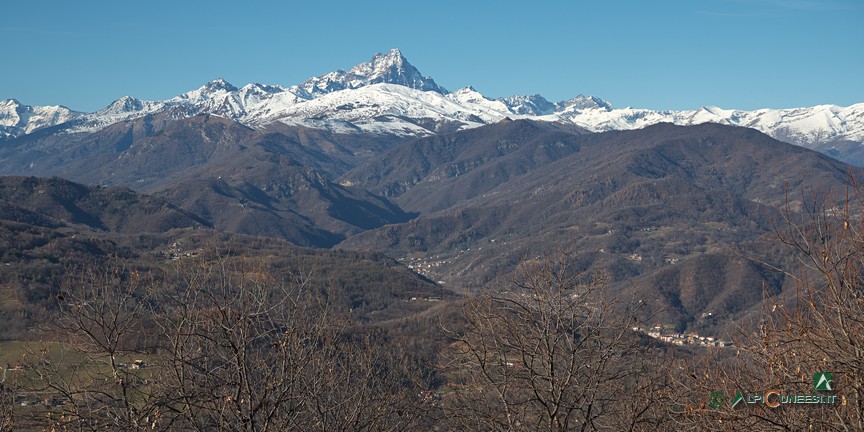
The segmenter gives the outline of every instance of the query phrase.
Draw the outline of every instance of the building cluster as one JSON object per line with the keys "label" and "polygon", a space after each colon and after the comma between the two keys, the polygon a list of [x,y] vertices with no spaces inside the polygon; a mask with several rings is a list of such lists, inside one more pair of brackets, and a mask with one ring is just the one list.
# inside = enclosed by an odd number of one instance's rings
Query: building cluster
{"label": "building cluster", "polygon": [[143,360],[137,359],[130,361],[124,362],[119,365],[119,368],[123,369],[134,370],[145,368],[146,364]]}
{"label": "building cluster", "polygon": [[721,339],[711,336],[706,336],[700,335],[694,332],[680,333],[666,331],[661,323],[647,329],[640,327],[633,327],[633,330],[647,335],[648,336],[670,344],[712,347],[732,347],[734,342]]}
{"label": "building cluster", "polygon": [[179,260],[183,258],[187,258],[198,257],[200,250],[184,250],[182,242],[174,242],[170,247],[165,249],[158,252],[163,258],[175,261]]}
{"label": "building cluster", "polygon": [[426,297],[411,297],[409,301],[422,301],[433,302],[437,302],[442,300],[441,297],[434,297],[428,296]]}
{"label": "building cluster", "polygon": [[[436,256],[435,259],[409,258],[400,258],[399,261],[406,265],[410,269],[419,274],[427,278],[432,279],[436,276],[435,271],[436,269],[451,262],[448,260],[440,259],[440,256]],[[446,282],[438,280],[438,284],[443,284]]]}

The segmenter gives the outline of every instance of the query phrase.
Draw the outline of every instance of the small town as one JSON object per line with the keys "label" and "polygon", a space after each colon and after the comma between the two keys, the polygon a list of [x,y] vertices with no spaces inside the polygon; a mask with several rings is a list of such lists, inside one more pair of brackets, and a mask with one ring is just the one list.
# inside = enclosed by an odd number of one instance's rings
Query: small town
{"label": "small town", "polygon": [[666,330],[662,324],[656,324],[652,327],[647,329],[642,327],[633,327],[632,330],[645,334],[650,337],[660,340],[667,343],[678,345],[692,345],[710,347],[730,347],[734,346],[732,341],[725,340],[710,336],[706,336],[700,335],[694,332],[681,333],[673,332]]}

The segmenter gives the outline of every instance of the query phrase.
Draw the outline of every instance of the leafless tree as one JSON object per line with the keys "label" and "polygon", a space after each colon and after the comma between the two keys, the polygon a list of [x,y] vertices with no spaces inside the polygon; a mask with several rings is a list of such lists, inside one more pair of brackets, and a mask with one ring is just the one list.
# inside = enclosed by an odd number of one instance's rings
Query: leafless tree
{"label": "leafless tree", "polygon": [[[687,426],[707,430],[864,430],[864,276],[864,219],[861,190],[854,184],[841,199],[830,191],[813,190],[798,200],[788,200],[777,230],[779,240],[796,253],[798,266],[782,269],[792,281],[792,288],[778,296],[765,298],[758,327],[744,333],[734,356],[714,357],[690,368],[693,379],[679,383],[687,414],[677,417]],[[774,388],[786,394],[815,394],[813,376],[818,372],[833,372],[835,403],[796,407],[768,407],[764,403],[731,408],[732,395],[764,393]],[[708,405],[708,396],[719,391],[725,394],[728,403]]]}
{"label": "leafless tree", "polygon": [[798,418],[798,425],[825,430],[864,430],[864,272],[864,221],[862,189],[854,182],[840,200],[832,191],[818,191],[804,196],[797,212],[788,205],[784,213],[786,230],[780,231],[780,241],[792,248],[798,257],[799,267],[790,272],[795,282],[793,291],[773,302],[766,312],[764,322],[752,350],[763,359],[772,375],[787,383],[801,383],[802,387],[812,387],[813,372],[828,371],[834,374],[839,403],[828,409],[804,411]]}
{"label": "leafless tree", "polygon": [[403,430],[415,424],[418,418],[414,408],[421,388],[408,379],[409,368],[399,363],[400,358],[381,344],[383,339],[362,334],[341,316],[307,281],[307,275],[293,274],[287,281],[260,268],[249,270],[231,268],[227,261],[186,274],[182,283],[162,305],[168,309],[161,313],[159,325],[167,342],[163,349],[169,362],[162,369],[170,372],[166,378],[171,389],[170,417],[184,428],[257,431],[276,430]]}
{"label": "leafless tree", "polygon": [[15,425],[13,407],[14,401],[13,384],[10,378],[8,382],[8,371],[4,366],[0,380],[0,432],[13,431]]}
{"label": "leafless tree", "polygon": [[573,270],[566,256],[559,260],[522,263],[514,282],[499,292],[482,296],[468,303],[465,312],[467,323],[464,332],[450,334],[452,338],[449,369],[453,377],[452,394],[445,401],[445,408],[459,430],[534,430],[557,431],[582,430],[648,430],[660,428],[665,419],[661,404],[667,387],[665,382],[652,372],[658,367],[646,346],[639,347],[639,335],[631,329],[636,325],[633,311],[628,312],[604,292],[605,277],[593,278]]}
{"label": "leafless tree", "polygon": [[270,272],[266,263],[237,256],[211,254],[196,261],[191,259],[153,277],[119,266],[95,271],[67,286],[58,297],[61,311],[52,331],[63,340],[61,356],[35,351],[28,391],[62,402],[42,410],[43,419],[30,419],[33,426],[71,430],[126,430],[275,431],[291,430],[398,431],[415,429],[425,420],[421,374],[405,352],[387,343],[387,336],[382,330],[360,326],[335,308],[323,288],[310,286],[308,274]]}
{"label": "leafless tree", "polygon": [[62,341],[51,354],[47,344],[35,344],[39,351],[30,351],[28,369],[32,373],[22,374],[21,387],[31,394],[42,396],[46,404],[57,407],[47,412],[48,423],[59,429],[82,430],[145,430],[156,409],[152,397],[152,386],[148,377],[143,371],[126,367],[126,361],[139,356],[144,348],[141,343],[142,323],[149,309],[148,277],[116,261],[98,269],[93,268],[73,274],[58,295],[58,317],[45,333],[49,335],[61,335]]}

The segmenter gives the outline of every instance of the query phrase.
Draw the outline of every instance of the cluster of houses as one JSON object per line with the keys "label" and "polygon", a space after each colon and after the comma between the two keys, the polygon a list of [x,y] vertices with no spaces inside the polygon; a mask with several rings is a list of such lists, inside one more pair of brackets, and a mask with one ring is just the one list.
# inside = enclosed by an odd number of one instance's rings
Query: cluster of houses
{"label": "cluster of houses", "polygon": [[119,367],[120,369],[135,370],[140,369],[145,367],[146,365],[144,361],[139,359],[135,359],[137,360],[128,361],[120,364]]}
{"label": "cluster of houses", "polygon": [[733,346],[733,341],[724,340],[710,336],[703,336],[693,332],[681,333],[669,332],[665,330],[663,324],[657,324],[648,330],[641,327],[633,327],[633,330],[647,335],[648,336],[670,344],[712,347],[729,347]]}
{"label": "cluster of houses", "polygon": [[416,297],[412,297],[411,296],[410,301],[419,301],[436,302],[441,301],[441,297],[421,297],[423,298]]}
{"label": "cluster of houses", "polygon": [[407,261],[406,266],[410,269],[414,271],[427,277],[431,276],[432,270],[448,262],[445,260],[438,260],[436,261],[417,258],[401,258],[400,261]]}
{"label": "cluster of houses", "polygon": [[[434,260],[429,260],[417,258],[400,258],[399,261],[403,262],[408,268],[423,276],[434,280],[434,269],[436,269],[442,265],[449,263],[449,261],[440,259]],[[437,284],[445,284],[445,281],[439,280]],[[440,258],[440,256],[436,256],[436,258]]]}
{"label": "cluster of houses", "polygon": [[199,253],[199,250],[184,251],[182,247],[184,245],[180,242],[174,242],[170,247],[166,249],[158,252],[164,258],[175,261],[185,258],[197,257]]}

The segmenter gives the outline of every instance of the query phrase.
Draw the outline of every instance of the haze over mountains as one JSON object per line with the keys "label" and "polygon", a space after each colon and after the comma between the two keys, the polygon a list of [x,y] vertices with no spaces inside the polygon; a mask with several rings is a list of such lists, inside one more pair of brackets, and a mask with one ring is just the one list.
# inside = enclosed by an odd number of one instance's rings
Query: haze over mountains
{"label": "haze over mountains", "polygon": [[569,123],[594,132],[637,129],[664,121],[682,126],[709,122],[754,128],[780,140],[814,149],[854,164],[864,164],[864,153],[859,149],[864,141],[864,103],[850,106],[823,105],[812,107],[747,111],[707,107],[685,111],[655,110],[631,108],[615,109],[612,104],[597,97],[579,95],[569,100],[552,102],[539,95],[516,96],[490,100],[469,86],[450,93],[405,60],[398,48],[383,54],[377,54],[368,62],[310,79],[300,84],[287,87],[275,85],[251,84],[238,88],[221,79],[214,80],[199,88],[164,101],[143,101],[130,96],[124,96],[103,109],[93,113],[80,113],[61,106],[31,107],[11,99],[0,102],[0,137],[10,138],[24,135],[46,127],[62,125],[62,133],[70,134],[96,131],[118,122],[160,112],[179,118],[212,113],[257,129],[279,122],[327,130],[338,133],[359,133],[418,137],[490,124],[506,118],[529,118],[545,121]]}
{"label": "haze over mountains", "polygon": [[[123,201],[117,188],[102,200],[103,188],[16,176],[5,184],[29,184],[26,195],[1,188],[0,202],[19,224],[31,219],[49,228],[81,223],[80,217],[103,221],[90,228],[123,234],[173,229],[223,232],[284,239],[299,246],[383,253],[458,291],[481,289],[510,272],[518,261],[571,249],[580,270],[608,272],[615,289],[651,302],[651,310],[680,327],[717,324],[697,321],[706,312],[727,322],[748,316],[765,292],[776,295],[790,282],[768,270],[790,256],[772,249],[773,230],[787,201],[800,207],[802,190],[812,187],[842,190],[860,170],[809,149],[815,149],[851,163],[864,162],[864,104],[777,110],[737,111],[709,107],[691,111],[660,111],[613,108],[609,102],[589,95],[553,103],[538,95],[490,99],[469,87],[450,92],[422,74],[395,49],[345,71],[333,72],[290,87],[250,84],[239,89],[220,79],[166,101],[143,101],[127,96],[94,113],[77,113],[62,107],[28,107],[12,100],[0,103],[0,175],[58,177],[85,184],[129,188],[139,194],[121,221],[152,219],[152,224],[111,224],[93,203]],[[41,184],[79,193],[43,196]],[[746,259],[757,255],[767,265]]]}

